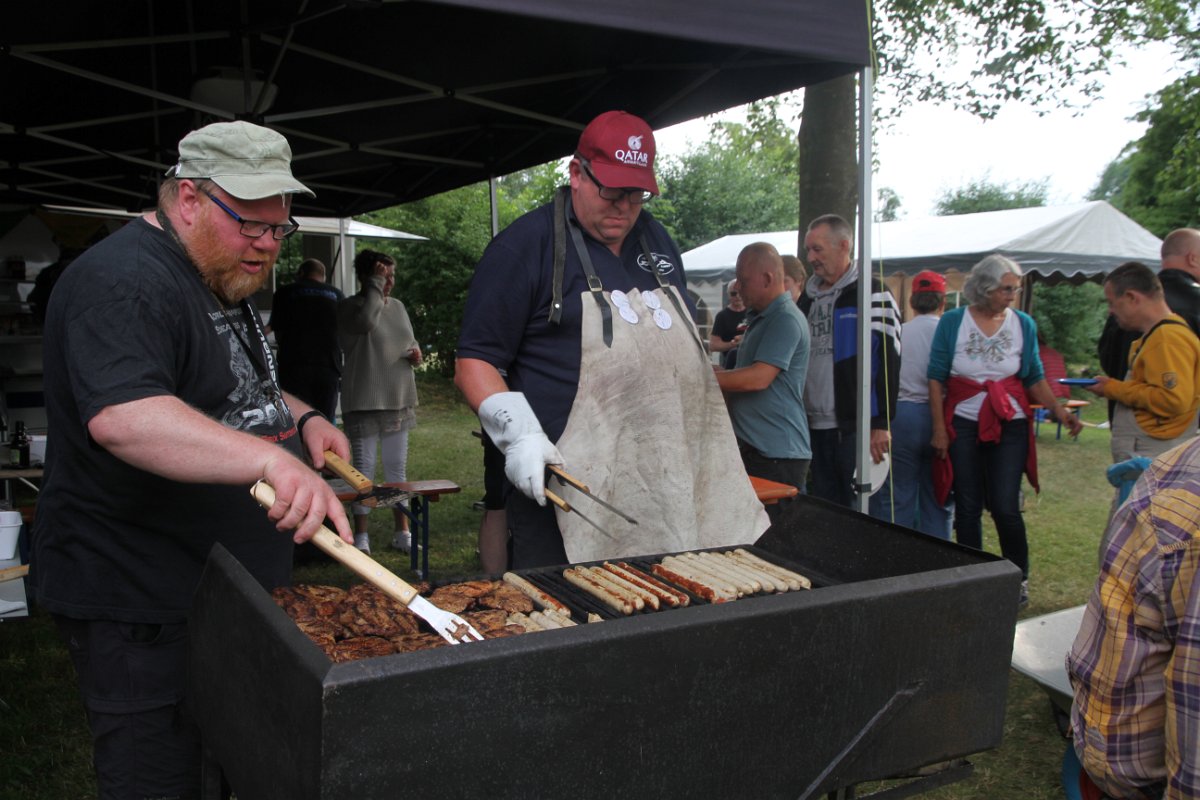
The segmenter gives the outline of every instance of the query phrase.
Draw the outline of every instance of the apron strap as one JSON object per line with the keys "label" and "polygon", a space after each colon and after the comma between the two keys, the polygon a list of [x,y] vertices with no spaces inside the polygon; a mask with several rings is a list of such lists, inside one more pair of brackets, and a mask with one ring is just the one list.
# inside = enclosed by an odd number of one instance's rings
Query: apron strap
{"label": "apron strap", "polygon": [[[596,272],[581,231],[578,225],[572,224],[568,221],[565,225],[570,231],[572,241],[576,252],[579,257],[588,282],[589,291],[596,302],[602,318],[603,330],[603,340],[606,347],[611,348],[613,340],[613,326],[611,309],[603,294],[603,286]],[[571,208],[569,196],[565,200],[566,208],[563,215]],[[561,286],[559,290],[561,295]]]}
{"label": "apron strap", "polygon": [[[691,315],[682,304],[679,298],[678,293],[671,291],[672,286],[659,269],[657,261],[654,257],[643,230],[639,235],[639,242],[645,259],[650,270],[656,278],[659,286],[670,299],[680,320],[692,320]],[[708,355],[699,339],[696,339],[702,357],[707,359]]]}
{"label": "apron strap", "polygon": [[566,212],[565,207],[568,202],[569,186],[563,186],[556,191],[553,200],[553,254],[552,299],[548,322],[556,325],[561,323],[563,303],[562,291],[566,252]]}

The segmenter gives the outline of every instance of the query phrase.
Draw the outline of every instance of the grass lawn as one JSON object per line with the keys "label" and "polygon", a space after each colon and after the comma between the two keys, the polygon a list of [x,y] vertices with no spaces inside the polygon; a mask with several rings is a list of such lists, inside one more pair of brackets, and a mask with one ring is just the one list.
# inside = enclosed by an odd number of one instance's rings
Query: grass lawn
{"label": "grass lawn", "polygon": [[[31,618],[0,623],[0,798],[7,800],[79,800],[95,796],[90,767],[90,742],[70,663],[47,616],[35,608]],[[1038,496],[1027,488],[1025,513],[1031,548],[1031,603],[1020,616],[1034,616],[1085,602],[1096,574],[1096,549],[1107,515],[1111,491],[1103,475],[1109,460],[1108,431],[1087,427],[1078,441],[1055,440],[1054,425],[1042,425],[1038,446],[1042,491]],[[448,381],[426,375],[419,378],[419,424],[410,439],[409,477],[414,480],[436,478],[454,480],[463,490],[431,504],[431,577],[435,580],[479,573],[476,536],[480,515],[471,505],[482,497],[482,448],[471,432],[478,424]],[[1062,798],[1058,767],[1066,744],[1057,732],[1047,696],[1035,683],[1014,673],[1010,675],[1004,743],[998,749],[972,757],[974,777],[924,796],[938,800],[1032,800]],[[390,550],[391,512],[382,510],[371,515],[372,547],[375,557],[398,574],[407,575],[408,557]],[[295,580],[349,585],[352,576],[336,564],[298,568]],[[1094,424],[1105,419],[1102,404],[1095,403],[1085,409],[1084,420]],[[999,552],[990,521],[985,523],[986,549]]]}

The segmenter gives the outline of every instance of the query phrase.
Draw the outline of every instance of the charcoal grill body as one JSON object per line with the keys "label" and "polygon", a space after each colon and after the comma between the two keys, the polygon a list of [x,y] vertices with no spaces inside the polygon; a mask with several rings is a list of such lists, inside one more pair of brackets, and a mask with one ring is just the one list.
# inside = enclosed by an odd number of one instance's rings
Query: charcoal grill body
{"label": "charcoal grill body", "polygon": [[205,745],[242,800],[427,797],[596,798],[804,798],[992,748],[1000,744],[1020,573],[1011,563],[802,497],[755,546],[813,578],[815,589],[662,612],[523,636],[341,664],[330,663],[226,552],[214,551],[198,591],[193,621],[192,688]]}

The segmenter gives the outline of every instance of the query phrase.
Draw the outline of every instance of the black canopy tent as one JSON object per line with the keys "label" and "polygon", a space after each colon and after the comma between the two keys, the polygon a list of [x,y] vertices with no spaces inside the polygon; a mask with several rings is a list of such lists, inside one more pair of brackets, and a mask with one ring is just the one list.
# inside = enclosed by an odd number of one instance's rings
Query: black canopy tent
{"label": "black canopy tent", "polygon": [[143,0],[61,0],[41,14],[7,3],[0,12],[0,203],[58,203],[136,209],[152,206],[157,183],[174,158],[176,142],[190,129],[220,119],[248,118],[285,133],[294,149],[296,175],[318,192],[315,200],[297,199],[297,213],[348,216],[401,203],[569,155],[585,122],[605,109],[622,108],[641,115],[657,128],[855,71],[869,61],[866,4],[829,0],[609,0],[597,4],[568,0]]}

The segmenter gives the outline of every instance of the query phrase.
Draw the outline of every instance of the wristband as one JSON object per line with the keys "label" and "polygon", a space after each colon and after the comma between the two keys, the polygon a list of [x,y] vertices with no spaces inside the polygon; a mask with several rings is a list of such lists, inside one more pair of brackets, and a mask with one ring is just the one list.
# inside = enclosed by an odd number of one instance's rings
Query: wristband
{"label": "wristband", "polygon": [[296,422],[297,433],[302,436],[303,428],[309,419],[315,416],[325,419],[324,415],[320,412],[316,410],[310,410],[302,415]]}

